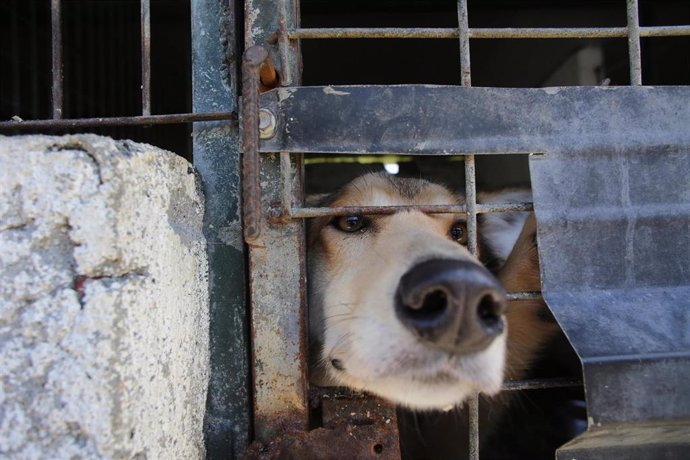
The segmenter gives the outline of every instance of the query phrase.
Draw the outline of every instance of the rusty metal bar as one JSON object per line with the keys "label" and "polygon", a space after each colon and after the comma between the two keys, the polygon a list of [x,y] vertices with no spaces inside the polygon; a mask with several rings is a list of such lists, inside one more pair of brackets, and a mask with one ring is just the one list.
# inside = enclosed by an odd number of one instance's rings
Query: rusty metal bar
{"label": "rusty metal bar", "polygon": [[575,387],[582,386],[582,381],[578,379],[568,378],[550,378],[548,379],[539,379],[519,380],[507,381],[503,383],[502,391],[517,391],[526,390],[549,389],[556,388]]}
{"label": "rusty metal bar", "polygon": [[141,60],[142,74],[141,79],[142,101],[142,115],[145,116],[151,115],[151,43],[150,0],[141,0],[140,6],[141,12]]}
{"label": "rusty metal bar", "polygon": [[61,0],[51,0],[51,35],[52,57],[52,115],[53,119],[61,119],[63,115],[64,90],[63,85],[63,70],[62,47],[62,17]]}
{"label": "rusty metal bar", "polygon": [[641,85],[642,83],[640,31],[638,0],[627,0],[627,28],[628,46],[630,73],[630,85]]}
{"label": "rusty metal bar", "polygon": [[[318,207],[306,207],[292,208],[288,214],[280,214],[280,218],[309,218],[331,216],[336,216],[357,215],[361,214],[368,215],[390,215],[398,212],[415,211],[419,211],[428,214],[467,214],[467,209],[465,205],[412,205],[410,206],[357,206],[324,208]],[[475,204],[475,214],[492,213],[517,212],[523,212],[532,211],[533,207],[532,203],[508,203],[504,204]],[[278,217],[278,213],[274,216]]]}
{"label": "rusty metal bar", "polygon": [[281,216],[289,216],[293,213],[292,208],[293,186],[292,188],[293,174],[293,169],[290,154],[286,152],[281,152],[280,155],[281,183],[282,187],[281,194]]}
{"label": "rusty metal bar", "polygon": [[[287,39],[362,39],[366,38],[375,39],[459,39],[459,32],[458,28],[299,28],[286,31]],[[469,38],[474,39],[573,39],[596,38],[626,38],[630,34],[627,27],[592,27],[589,28],[468,28]],[[665,37],[690,35],[690,25],[680,25],[678,26],[659,26],[639,27],[640,37]]]}
{"label": "rusty metal bar", "polygon": [[233,112],[212,112],[206,113],[169,114],[161,115],[116,117],[82,118],[76,119],[9,121],[0,122],[0,131],[32,130],[45,129],[66,129],[90,127],[133,126],[141,126],[171,124],[179,124],[193,122],[231,120],[237,120],[237,114]]}
{"label": "rusty metal bar", "polygon": [[281,64],[281,69],[283,78],[282,85],[285,86],[290,86],[293,84],[293,80],[291,66],[288,61],[288,57],[290,52],[290,44],[287,29],[288,31],[287,16],[287,0],[279,0],[278,5],[278,28],[279,26],[278,41]]}
{"label": "rusty metal bar", "polygon": [[259,180],[259,156],[258,152],[259,138],[259,92],[261,67],[268,60],[268,52],[262,46],[253,46],[245,51],[242,67],[242,150],[243,154],[242,161],[243,222],[245,241],[249,244],[255,243],[261,232],[261,188]]}

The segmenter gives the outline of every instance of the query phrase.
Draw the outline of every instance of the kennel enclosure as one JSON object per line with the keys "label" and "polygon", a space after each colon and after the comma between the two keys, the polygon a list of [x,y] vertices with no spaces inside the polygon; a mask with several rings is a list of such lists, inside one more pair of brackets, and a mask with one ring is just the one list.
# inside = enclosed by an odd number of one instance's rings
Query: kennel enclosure
{"label": "kennel enclosure", "polygon": [[[115,136],[148,136],[125,127],[181,124],[193,135],[191,149],[182,141],[173,148],[192,159],[205,184],[213,321],[213,367],[206,425],[209,457],[240,456],[252,438],[267,444],[291,429],[319,447],[339,437],[309,440],[314,424],[369,413],[371,431],[358,442],[341,448],[375,457],[397,456],[396,414],[392,407],[335,389],[309,389],[307,367],[304,219],[317,216],[393,212],[397,209],[327,209],[306,207],[304,156],[405,154],[430,157],[463,155],[467,205],[424,209],[428,212],[466,212],[472,250],[476,250],[477,214],[534,209],[538,218],[543,295],[582,360],[589,427],[584,434],[559,450],[556,458],[623,458],[633,452],[650,457],[681,458],[688,447],[690,406],[686,385],[689,375],[690,197],[689,75],[671,79],[648,60],[657,40],[686,40],[690,33],[690,16],[678,25],[641,23],[640,13],[654,8],[647,1],[607,2],[617,13],[617,26],[512,26],[473,26],[474,13],[487,17],[492,9],[462,0],[444,6],[424,27],[401,25],[345,27],[337,24],[338,8],[318,2],[196,0],[170,3],[188,11],[179,24],[191,24],[189,76],[191,98],[174,113],[156,113],[156,87],[174,76],[155,72],[156,14],[172,6],[153,0],[129,1],[130,32],[138,36],[138,109],[93,115],[76,109],[79,56],[66,63],[64,44],[79,11],[77,2],[50,0],[33,13],[48,26],[50,79],[34,85],[51,91],[24,115],[21,101],[14,101],[0,125],[3,133],[59,132],[116,126]],[[608,39],[602,53],[623,46],[627,60],[591,86],[564,88],[493,88],[485,45]],[[375,59],[363,59],[363,69],[327,74],[334,61],[349,61],[343,53],[391,40],[457,47],[457,55],[438,64],[454,75],[456,86],[429,86],[421,83],[441,83],[428,71],[429,81],[406,81],[407,73],[380,70],[366,82],[366,66],[376,67]],[[487,155],[527,155],[535,203],[489,207],[476,203],[476,177],[486,171],[480,164]],[[281,87],[259,94],[259,71],[265,62],[261,49],[267,50]],[[479,458],[478,399],[469,403],[469,458]],[[506,383],[506,390],[580,385],[575,378]],[[684,69],[688,45],[683,41],[671,57]],[[240,243],[240,211],[244,212],[248,265]],[[19,73],[8,77],[3,99],[23,80]],[[23,49],[17,40],[7,61],[18,66]],[[117,99],[117,93],[91,91],[93,99]],[[668,10],[688,13],[686,6],[667,1]],[[417,2],[415,12],[433,6],[434,2]],[[608,76],[614,76],[612,86],[596,86]],[[514,298],[535,297],[538,293],[514,293]],[[674,86],[648,86],[654,80]],[[496,1],[496,12],[507,3]],[[348,83],[378,83],[351,87]]]}

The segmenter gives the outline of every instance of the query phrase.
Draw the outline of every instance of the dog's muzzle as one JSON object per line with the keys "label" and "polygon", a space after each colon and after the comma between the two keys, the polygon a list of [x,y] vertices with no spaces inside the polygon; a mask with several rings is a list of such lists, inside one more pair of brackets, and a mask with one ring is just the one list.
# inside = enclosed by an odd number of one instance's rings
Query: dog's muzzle
{"label": "dog's muzzle", "polygon": [[504,291],[497,280],[483,266],[467,261],[436,259],[416,264],[401,277],[395,296],[395,307],[397,316],[402,323],[425,344],[439,348],[453,354],[463,354],[477,352],[486,348],[504,329],[504,314],[507,308],[507,302]]}

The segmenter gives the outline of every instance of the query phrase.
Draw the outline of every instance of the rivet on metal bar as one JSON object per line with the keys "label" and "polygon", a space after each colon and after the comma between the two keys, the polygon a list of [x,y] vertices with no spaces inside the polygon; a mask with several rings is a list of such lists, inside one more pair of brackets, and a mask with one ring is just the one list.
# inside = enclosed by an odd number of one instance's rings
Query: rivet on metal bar
{"label": "rivet on metal bar", "polygon": [[243,154],[242,163],[243,216],[244,222],[244,237],[247,244],[255,244],[261,233],[261,190],[259,172],[259,151],[260,127],[259,96],[262,72],[267,73],[265,67],[272,67],[267,50],[260,46],[253,46],[244,52],[242,68],[242,133],[241,137]]}

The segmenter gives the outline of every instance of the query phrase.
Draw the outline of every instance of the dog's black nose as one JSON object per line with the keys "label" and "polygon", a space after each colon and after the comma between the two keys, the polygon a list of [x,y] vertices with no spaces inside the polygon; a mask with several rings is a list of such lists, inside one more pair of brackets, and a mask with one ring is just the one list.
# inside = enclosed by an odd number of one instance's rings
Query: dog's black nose
{"label": "dog's black nose", "polygon": [[427,343],[453,353],[467,353],[479,351],[487,347],[504,329],[504,314],[508,305],[504,291],[496,279],[483,267],[476,263],[454,260],[436,259],[420,263],[412,267],[401,279],[396,293],[395,304],[397,316],[403,324],[421,339]]}

